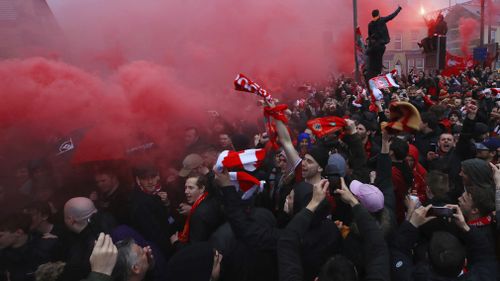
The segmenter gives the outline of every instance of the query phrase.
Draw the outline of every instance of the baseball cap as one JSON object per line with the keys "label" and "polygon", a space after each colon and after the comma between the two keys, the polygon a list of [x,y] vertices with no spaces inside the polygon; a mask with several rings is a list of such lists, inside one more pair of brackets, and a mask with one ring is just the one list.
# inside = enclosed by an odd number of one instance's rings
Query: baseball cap
{"label": "baseball cap", "polygon": [[485,143],[479,142],[477,143],[475,143],[476,150],[489,151],[489,148],[488,147],[483,144]]}
{"label": "baseball cap", "polygon": [[493,151],[498,150],[496,149],[500,148],[500,139],[496,138],[491,138],[487,139],[482,143],[488,150]]}
{"label": "baseball cap", "polygon": [[362,205],[371,213],[378,212],[384,208],[384,196],[380,190],[375,186],[368,184],[364,184],[356,180],[353,180],[350,185],[350,189],[352,193],[356,196]]}
{"label": "baseball cap", "polygon": [[183,161],[183,167],[179,172],[179,176],[182,177],[186,177],[190,174],[192,170],[200,166],[203,162],[203,158],[198,154],[189,154]]}

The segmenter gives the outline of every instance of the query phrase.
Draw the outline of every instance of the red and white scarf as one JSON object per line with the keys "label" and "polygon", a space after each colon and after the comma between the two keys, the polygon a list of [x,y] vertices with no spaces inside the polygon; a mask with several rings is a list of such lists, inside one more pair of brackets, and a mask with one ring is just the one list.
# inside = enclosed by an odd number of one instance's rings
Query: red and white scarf
{"label": "red and white scarf", "polygon": [[178,236],[179,241],[185,243],[189,242],[190,224],[190,220],[192,216],[192,215],[203,200],[208,196],[208,192],[204,192],[194,203],[192,206],[190,211],[187,217],[183,230]]}
{"label": "red and white scarf", "polygon": [[229,172],[229,176],[232,183],[235,187],[237,191],[242,191],[243,193],[241,199],[246,200],[250,198],[256,192],[261,193],[264,187],[265,181],[260,181],[256,178],[249,174],[245,172]]}
{"label": "red and white scarf", "polygon": [[273,99],[272,98],[268,91],[264,89],[259,85],[251,80],[243,74],[239,74],[234,81],[235,90],[253,93],[257,94],[257,95],[262,97],[269,101]]}
{"label": "red and white scarf", "polygon": [[220,153],[216,162],[214,169],[219,172],[222,172],[224,168],[229,170],[234,169],[243,169],[250,172],[254,171],[261,166],[265,158],[266,154],[266,149],[247,149],[249,150],[237,151],[239,152],[226,150]]}
{"label": "red and white scarf", "polygon": [[377,101],[383,99],[383,93],[379,90],[381,89],[385,89],[393,87],[399,88],[400,86],[394,81],[393,77],[397,72],[398,71],[394,70],[387,74],[374,77],[369,80],[369,86],[372,97],[374,99]]}

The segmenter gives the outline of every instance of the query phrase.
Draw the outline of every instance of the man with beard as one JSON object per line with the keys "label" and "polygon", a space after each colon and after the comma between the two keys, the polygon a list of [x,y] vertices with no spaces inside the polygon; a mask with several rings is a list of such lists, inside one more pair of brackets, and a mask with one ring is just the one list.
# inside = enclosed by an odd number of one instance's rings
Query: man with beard
{"label": "man with beard", "polygon": [[375,168],[376,162],[376,158],[380,151],[380,147],[376,141],[374,141],[373,137],[375,134],[376,130],[374,126],[371,122],[364,120],[360,121],[356,123],[357,134],[359,135],[361,139],[365,149],[365,153],[368,161],[368,165]]}

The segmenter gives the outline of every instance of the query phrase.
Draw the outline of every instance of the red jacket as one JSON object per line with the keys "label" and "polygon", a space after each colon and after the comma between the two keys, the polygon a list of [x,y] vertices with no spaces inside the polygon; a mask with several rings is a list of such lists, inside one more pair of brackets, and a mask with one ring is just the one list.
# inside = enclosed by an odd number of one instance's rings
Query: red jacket
{"label": "red jacket", "polygon": [[410,144],[409,147],[409,156],[413,158],[415,164],[413,170],[414,182],[412,188],[412,192],[416,192],[419,198],[420,202],[424,202],[427,200],[426,193],[427,184],[426,183],[426,178],[427,172],[425,168],[419,163],[419,151],[415,146]]}

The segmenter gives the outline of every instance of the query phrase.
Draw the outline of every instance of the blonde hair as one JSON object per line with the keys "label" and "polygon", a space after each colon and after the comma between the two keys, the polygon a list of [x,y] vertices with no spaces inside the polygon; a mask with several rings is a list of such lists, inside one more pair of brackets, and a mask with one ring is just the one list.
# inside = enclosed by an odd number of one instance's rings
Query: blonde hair
{"label": "blonde hair", "polygon": [[40,265],[35,272],[35,275],[36,281],[55,281],[60,276],[63,271],[66,264],[65,262],[59,261],[57,262],[51,262]]}

